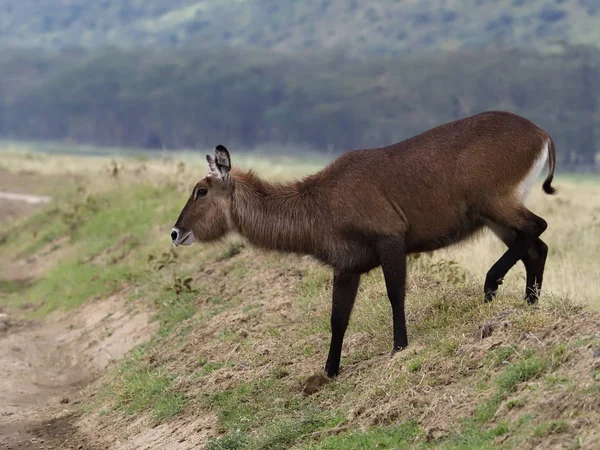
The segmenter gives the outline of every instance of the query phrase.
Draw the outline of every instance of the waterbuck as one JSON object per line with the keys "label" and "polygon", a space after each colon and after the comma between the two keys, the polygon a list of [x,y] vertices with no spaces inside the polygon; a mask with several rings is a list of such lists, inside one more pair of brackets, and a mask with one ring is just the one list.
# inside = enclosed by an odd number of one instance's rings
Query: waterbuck
{"label": "waterbuck", "polygon": [[509,248],[488,271],[484,285],[484,301],[492,300],[506,273],[521,259],[526,269],[526,301],[534,304],[540,292],[548,247],[539,237],[547,227],[546,221],[525,207],[524,202],[548,159],[549,170],[542,189],[548,194],[556,193],[551,184],[555,168],[555,147],[549,135],[527,119],[508,112],[490,111],[441,125],[404,141],[382,148],[354,150],[343,154],[318,173],[288,184],[272,183],[263,180],[253,173],[232,169],[229,152],[222,144],[216,147],[214,156],[207,156],[209,172],[194,188],[171,232],[174,246],[218,240],[230,232],[238,233],[253,245],[265,249],[311,255],[333,269],[333,286],[331,320],[331,341],[325,371],[330,378],[338,374],[343,340],[358,289],[361,275],[381,265],[392,310],[393,326],[393,353],[408,346],[405,310],[406,256],[414,252],[428,252],[459,242],[485,227],[490,228]]}

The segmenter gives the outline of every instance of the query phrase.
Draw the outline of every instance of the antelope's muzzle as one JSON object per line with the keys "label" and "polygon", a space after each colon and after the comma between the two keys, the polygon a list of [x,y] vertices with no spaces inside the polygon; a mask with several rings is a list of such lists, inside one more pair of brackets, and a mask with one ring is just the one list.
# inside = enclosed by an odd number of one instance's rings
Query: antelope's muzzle
{"label": "antelope's muzzle", "polygon": [[185,246],[189,246],[195,242],[195,238],[191,230],[186,232],[182,230],[177,227],[173,227],[171,233],[172,242],[175,247],[180,245]]}

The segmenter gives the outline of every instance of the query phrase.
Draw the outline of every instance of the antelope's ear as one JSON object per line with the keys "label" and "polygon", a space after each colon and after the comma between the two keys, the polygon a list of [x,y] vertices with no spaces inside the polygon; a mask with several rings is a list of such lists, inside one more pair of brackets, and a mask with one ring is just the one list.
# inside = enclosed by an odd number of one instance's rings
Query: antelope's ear
{"label": "antelope's ear", "polygon": [[225,178],[229,173],[231,169],[231,165],[230,156],[228,150],[222,145],[218,145],[215,149],[215,153],[214,157],[207,154],[207,161],[209,165],[210,172],[216,176],[221,179]]}

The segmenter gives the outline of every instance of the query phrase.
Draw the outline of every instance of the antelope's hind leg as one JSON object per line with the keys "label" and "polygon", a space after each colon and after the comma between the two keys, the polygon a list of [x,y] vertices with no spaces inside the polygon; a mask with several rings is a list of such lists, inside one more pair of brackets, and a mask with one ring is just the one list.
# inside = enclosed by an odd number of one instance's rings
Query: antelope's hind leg
{"label": "antelope's hind leg", "polygon": [[533,246],[528,251],[526,256],[522,259],[526,269],[526,277],[527,277],[525,298],[529,304],[535,304],[537,301],[541,292],[545,264],[548,252],[548,247],[545,242],[538,238]]}
{"label": "antelope's hind leg", "polygon": [[526,271],[526,287],[525,298],[529,304],[534,304],[537,300],[541,290],[546,259],[548,252],[548,246],[539,237],[547,227],[547,221],[525,209],[524,214],[523,225],[519,228],[512,228],[497,222],[488,222],[487,226],[507,245],[508,249],[505,253],[490,269],[487,274],[484,289],[486,303],[494,299],[498,288],[506,274],[519,259],[523,261]]}
{"label": "antelope's hind leg", "polygon": [[377,250],[384,276],[388,297],[390,301],[392,309],[393,329],[393,345],[392,354],[407,347],[408,343],[405,313],[406,266],[406,255],[404,239],[388,237],[377,243]]}

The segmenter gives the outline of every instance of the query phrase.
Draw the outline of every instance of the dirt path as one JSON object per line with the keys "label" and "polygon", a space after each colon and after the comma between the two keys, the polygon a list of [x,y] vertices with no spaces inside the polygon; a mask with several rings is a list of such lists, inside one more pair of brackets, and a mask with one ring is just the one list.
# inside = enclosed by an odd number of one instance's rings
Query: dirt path
{"label": "dirt path", "polygon": [[47,196],[42,196],[27,194],[18,193],[10,192],[0,192],[0,200],[21,201],[32,204],[47,203],[51,201],[51,197]]}
{"label": "dirt path", "polygon": [[39,207],[51,201],[51,197],[16,193],[10,192],[0,191],[0,222],[13,220],[19,217],[27,214],[33,211]]}
{"label": "dirt path", "polygon": [[126,309],[122,297],[118,295],[103,301],[89,303],[73,312],[53,314],[42,321],[26,321],[12,320],[6,315],[1,319],[0,332],[0,449],[78,448],[95,448],[91,443],[77,442],[75,435],[66,432],[67,423],[64,419],[71,414],[72,405],[77,404],[78,392],[103,372],[112,361],[120,359],[127,351],[147,338],[153,330],[150,311],[141,311],[132,305]]}

